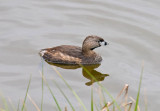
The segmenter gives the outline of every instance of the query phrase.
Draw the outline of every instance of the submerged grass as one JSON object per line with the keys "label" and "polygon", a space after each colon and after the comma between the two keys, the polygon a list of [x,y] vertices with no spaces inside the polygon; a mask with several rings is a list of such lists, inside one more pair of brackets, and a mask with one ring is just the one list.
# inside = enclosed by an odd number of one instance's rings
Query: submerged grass
{"label": "submerged grass", "polygon": [[19,111],[20,101],[20,99],[18,102],[17,111]]}
{"label": "submerged grass", "polygon": [[98,107],[96,103],[94,103],[94,105],[97,111],[99,111]]}
{"label": "submerged grass", "polygon": [[134,111],[137,111],[139,100],[140,92],[142,81],[143,74],[144,66],[143,64],[142,67],[140,79],[138,90],[137,96],[136,103]]}
{"label": "submerged grass", "polygon": [[35,101],[31,98],[29,94],[27,96],[36,109],[38,111],[40,111],[39,107],[36,105]]}
{"label": "submerged grass", "polygon": [[2,110],[6,111],[9,111],[8,105],[6,99],[5,100],[4,96],[1,95],[2,101],[4,105],[5,109],[1,108],[0,109],[0,110],[4,111]]}
{"label": "submerged grass", "polygon": [[87,111],[87,108],[86,107],[80,98],[76,93],[66,81],[63,77],[59,72],[60,71],[56,71],[58,70],[54,67],[53,68],[59,76],[70,90],[76,98],[78,101],[82,106],[85,111]]}
{"label": "submerged grass", "polygon": [[23,111],[25,106],[26,101],[28,92],[30,85],[32,76],[30,76],[30,77],[27,89],[23,103],[23,105],[21,109],[21,111]]}
{"label": "submerged grass", "polygon": [[51,95],[52,95],[52,97],[54,100],[57,106],[59,111],[62,111],[60,106],[55,96],[54,95],[54,94],[51,89],[48,83],[43,75],[42,76],[42,77],[45,83],[49,90]]}
{"label": "submerged grass", "polygon": [[42,81],[41,79],[42,83],[42,87],[41,85],[42,89],[41,102],[41,110],[39,111],[43,111],[43,101],[44,89],[44,85],[43,80],[44,72],[43,68],[44,70],[43,65],[43,61],[44,63],[43,58],[41,58],[42,71],[41,73],[42,75]]}
{"label": "submerged grass", "polygon": [[146,90],[144,92],[144,97],[145,107],[145,111],[148,111],[148,105],[147,101]]}
{"label": "submerged grass", "polygon": [[56,82],[57,81],[53,80],[54,83],[59,90],[66,100],[70,106],[72,110],[73,111],[75,111],[75,109],[67,97],[63,91]]}
{"label": "submerged grass", "polygon": [[[120,92],[116,98],[117,99],[114,99],[104,86],[99,82],[96,79],[89,71],[82,66],[82,67],[94,81],[96,81],[100,88],[101,96],[100,99],[102,96],[103,105],[100,104],[102,103],[99,103],[101,107],[99,108],[95,102],[94,101],[93,84],[91,87],[91,98],[90,102],[91,106],[90,105],[91,111],[97,110],[95,111],[130,111],[133,109],[132,106],[134,107],[134,110],[132,111],[140,111],[139,107],[138,105],[140,96],[140,92],[142,81],[144,67],[142,67],[141,73],[138,90],[137,95],[137,96],[136,100],[130,97],[131,102],[130,100],[128,103],[128,87],[130,87],[126,84],[122,90]],[[25,107],[27,96],[29,99],[35,107],[37,111],[43,111],[43,103],[44,89],[44,85],[46,85],[53,99],[57,106],[59,111],[64,111],[61,109],[61,105],[58,102],[56,96],[55,98],[54,93],[51,89],[49,85],[44,76],[43,67],[43,62],[42,65],[42,69],[41,73],[42,79],[42,83],[41,88],[42,86],[42,93],[40,109],[36,104],[34,100],[32,100],[32,99],[28,94],[29,89],[31,81],[31,75],[30,77],[26,92],[22,106],[21,111],[25,110],[27,111],[26,106]],[[73,94],[77,100],[83,108],[84,111],[88,111],[86,107],[79,96],[77,94],[71,87],[59,72],[54,66],[53,68],[55,71],[63,81],[65,84]],[[54,79],[53,82],[59,90],[66,100],[70,106],[70,107],[72,111],[76,111],[76,110],[70,100],[69,100],[64,92],[56,82]],[[9,111],[9,107],[5,98],[3,96],[2,99],[4,105],[4,109],[2,108],[0,108],[0,111]],[[118,105],[118,100],[122,93],[124,93],[124,96],[122,101]],[[112,100],[112,102],[107,102],[105,98],[106,93]],[[19,109],[20,101],[18,104],[17,111],[21,110]],[[16,108],[11,104],[12,105],[12,109],[15,111]],[[68,111],[68,109],[69,108],[65,107],[65,111]],[[133,105],[134,103],[136,105]],[[112,105],[112,109],[111,107]]]}
{"label": "submerged grass", "polygon": [[91,111],[94,111],[93,100],[93,84],[91,87]]}
{"label": "submerged grass", "polygon": [[12,111],[16,111],[16,108],[13,104],[10,98],[8,98],[10,104],[12,109],[14,110]]}

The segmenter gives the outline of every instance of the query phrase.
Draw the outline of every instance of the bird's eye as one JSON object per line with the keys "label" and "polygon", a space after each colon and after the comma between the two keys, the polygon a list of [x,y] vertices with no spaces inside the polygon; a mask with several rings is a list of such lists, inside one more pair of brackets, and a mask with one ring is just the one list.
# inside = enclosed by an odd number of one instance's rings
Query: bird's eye
{"label": "bird's eye", "polygon": [[105,41],[101,39],[102,40],[98,40],[101,42]]}

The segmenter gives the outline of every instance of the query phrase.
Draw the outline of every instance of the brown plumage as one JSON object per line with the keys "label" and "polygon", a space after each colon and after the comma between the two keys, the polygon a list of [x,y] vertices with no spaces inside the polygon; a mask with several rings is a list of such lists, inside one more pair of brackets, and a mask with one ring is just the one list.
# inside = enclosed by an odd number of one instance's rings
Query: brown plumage
{"label": "brown plumage", "polygon": [[101,56],[100,56],[92,50],[94,49],[101,46],[101,43],[104,43],[104,45],[107,45],[107,42],[104,41],[103,38],[96,36],[87,36],[82,45],[82,48],[77,46],[65,45],[63,45],[51,48],[42,49],[39,54],[41,54],[39,55],[48,62],[50,63],[67,64],[100,64],[100,63],[102,60]]}

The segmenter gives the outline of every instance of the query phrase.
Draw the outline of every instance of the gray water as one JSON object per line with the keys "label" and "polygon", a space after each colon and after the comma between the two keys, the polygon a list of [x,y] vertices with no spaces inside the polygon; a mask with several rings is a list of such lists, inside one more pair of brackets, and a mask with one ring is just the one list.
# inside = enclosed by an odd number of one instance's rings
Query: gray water
{"label": "gray water", "polygon": [[[97,35],[102,37],[111,45],[97,49],[95,50],[103,56],[103,62],[96,70],[104,74],[110,74],[101,82],[110,93],[115,97],[120,91],[126,83],[129,84],[129,95],[136,99],[136,97],[142,65],[144,62],[144,72],[141,91],[140,102],[140,107],[143,111],[145,107],[144,94],[147,98],[148,104],[148,111],[155,111],[159,109],[160,87],[160,50],[159,52],[160,46],[160,1],[156,0],[97,0],[38,0],[0,0],[0,78],[0,92],[8,101],[8,97],[17,108],[17,106],[20,99],[20,104],[24,98],[30,75],[32,75],[32,80],[28,93],[40,108],[41,100],[41,77],[40,73],[42,68],[41,65],[41,59],[38,54],[40,49],[64,44],[81,46],[82,43],[86,36],[91,35]],[[89,110],[90,108],[90,93],[91,87],[84,84],[90,81],[90,80],[83,76],[81,68],[70,70],[55,67],[62,74],[64,78],[71,86],[80,97]],[[52,66],[44,62],[44,74],[61,106],[62,106],[63,110],[66,105],[69,109],[69,106],[54,84],[52,83],[52,79],[56,80],[60,87],[61,87],[77,110],[82,108],[75,98],[55,72],[52,67]],[[57,109],[49,91],[45,85],[44,87],[44,102],[43,106],[44,110],[49,111]],[[93,87],[95,91],[94,98],[97,104],[99,103],[99,97],[96,91],[98,87],[94,82]],[[32,103],[27,98],[27,111],[36,110]],[[110,97],[106,96],[107,100]]]}

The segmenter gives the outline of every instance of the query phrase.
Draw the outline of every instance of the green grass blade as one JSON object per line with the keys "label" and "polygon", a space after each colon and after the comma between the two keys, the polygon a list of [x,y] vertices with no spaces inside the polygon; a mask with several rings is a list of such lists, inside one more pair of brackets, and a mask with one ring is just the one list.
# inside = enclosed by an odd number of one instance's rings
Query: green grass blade
{"label": "green grass blade", "polygon": [[8,100],[11,106],[13,111],[16,111],[16,107],[15,107],[10,98],[8,98]]}
{"label": "green grass blade", "polygon": [[6,100],[4,96],[1,94],[0,93],[2,100],[2,101],[4,105],[5,109],[2,110],[6,111],[9,111],[8,105]]}
{"label": "green grass blade", "polygon": [[95,102],[94,105],[97,111],[100,111],[97,106]]}
{"label": "green grass blade", "polygon": [[103,103],[106,104],[107,103],[106,100],[103,89],[102,91]]}
{"label": "green grass blade", "polygon": [[93,100],[93,84],[91,87],[91,111],[94,111]]}
{"label": "green grass blade", "polygon": [[27,97],[27,96],[29,89],[31,81],[31,77],[33,76],[30,76],[30,77],[27,89],[24,100],[23,105],[21,111],[25,110],[24,109],[25,104]]}
{"label": "green grass blade", "polygon": [[[43,100],[44,96],[43,98],[44,92],[44,88],[43,77],[41,81],[42,83],[42,90],[41,103],[41,109],[39,110],[43,111]],[[44,69],[43,64],[43,58],[41,58],[42,70],[41,74],[42,72],[42,76],[44,76],[44,74],[43,67]]]}
{"label": "green grass blade", "polygon": [[49,86],[49,85],[43,75],[42,76],[42,77],[44,81],[50,92],[52,96],[52,97],[54,100],[57,106],[59,111],[62,111],[59,104],[52,91],[50,87]]}
{"label": "green grass blade", "polygon": [[93,78],[97,83],[98,85],[102,87],[102,88],[105,92],[112,100],[115,104],[118,110],[121,111],[120,107],[112,96],[107,90],[107,89],[103,87],[103,85],[99,83],[95,77],[87,70],[84,66],[80,65],[88,74],[91,78],[92,76],[92,80]]}
{"label": "green grass blade", "polygon": [[145,109],[145,111],[148,111],[148,106],[147,99],[146,92],[145,90],[144,97]]}
{"label": "green grass blade", "polygon": [[[115,111],[115,105],[113,103],[113,111]],[[107,110],[109,111],[109,109]]]}
{"label": "green grass blade", "polygon": [[44,96],[43,98],[44,93],[44,89],[43,85],[44,87],[43,78],[42,80],[42,90],[41,103],[41,107],[40,111],[43,111],[43,100]]}
{"label": "green grass blade", "polygon": [[27,108],[24,104],[24,110],[27,111]]}
{"label": "green grass blade", "polygon": [[19,111],[20,99],[18,102],[17,111]]}
{"label": "green grass blade", "polygon": [[102,99],[103,101],[102,93],[102,89],[99,85],[98,90],[98,92],[100,100],[99,99],[100,107],[100,108],[104,107],[105,104],[101,103],[103,102]]}
{"label": "green grass blade", "polygon": [[138,90],[137,96],[136,103],[134,111],[137,111],[139,100],[140,92],[142,81],[143,74],[144,66],[142,64],[142,67],[140,79]]}
{"label": "green grass blade", "polygon": [[76,111],[75,110],[73,106],[65,94],[61,89],[58,84],[57,84],[55,80],[53,80],[54,83],[61,93],[63,95],[70,106],[72,110],[72,111]]}
{"label": "green grass blade", "polygon": [[65,80],[62,76],[56,69],[54,66],[53,68],[56,72],[66,85],[71,91],[74,95],[78,101],[82,106],[85,111],[87,111],[87,109],[79,97],[76,93]]}

